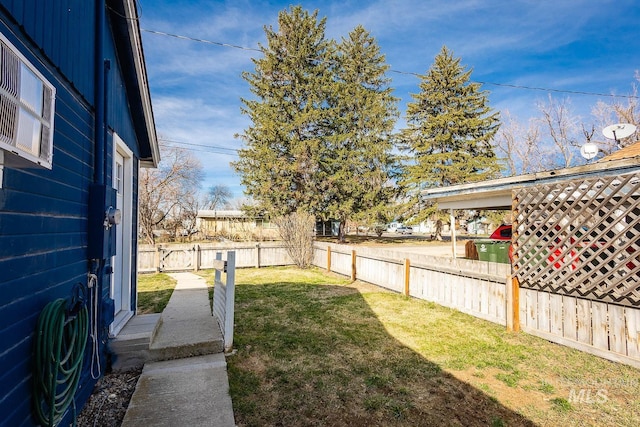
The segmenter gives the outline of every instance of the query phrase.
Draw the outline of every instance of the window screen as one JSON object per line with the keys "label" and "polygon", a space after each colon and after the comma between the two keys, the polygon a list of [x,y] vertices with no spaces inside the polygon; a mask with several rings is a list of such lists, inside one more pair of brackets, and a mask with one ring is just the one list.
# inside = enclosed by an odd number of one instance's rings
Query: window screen
{"label": "window screen", "polygon": [[53,143],[52,145],[55,95],[55,89],[17,50],[5,37],[0,34],[0,149],[6,150],[32,162],[50,169],[52,164]]}

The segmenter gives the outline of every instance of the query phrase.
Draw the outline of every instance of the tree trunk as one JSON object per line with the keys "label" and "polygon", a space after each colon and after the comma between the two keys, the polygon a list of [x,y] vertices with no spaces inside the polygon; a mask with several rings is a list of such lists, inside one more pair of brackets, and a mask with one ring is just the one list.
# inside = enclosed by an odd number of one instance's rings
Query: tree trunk
{"label": "tree trunk", "polygon": [[338,242],[340,243],[344,243],[346,239],[345,238],[345,227],[346,221],[344,220],[340,220],[339,225],[338,238]]}

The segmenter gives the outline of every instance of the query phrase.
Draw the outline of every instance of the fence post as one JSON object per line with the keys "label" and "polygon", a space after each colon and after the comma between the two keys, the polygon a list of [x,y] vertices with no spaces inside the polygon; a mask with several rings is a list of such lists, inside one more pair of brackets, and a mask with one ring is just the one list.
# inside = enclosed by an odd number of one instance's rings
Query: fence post
{"label": "fence post", "polygon": [[255,249],[256,247],[255,262],[255,268],[260,268],[260,243],[256,243]]}
{"label": "fence post", "polygon": [[154,265],[156,273],[158,273],[161,271],[160,266],[160,246],[156,244],[155,248],[154,261]]}
{"label": "fence post", "polygon": [[329,246],[327,246],[327,271],[330,272],[331,270],[331,247]]}
{"label": "fence post", "polygon": [[200,248],[199,244],[196,244],[193,249],[193,262],[194,270],[195,272],[199,271],[200,267]]}
{"label": "fence post", "polygon": [[513,331],[516,332],[520,331],[520,323],[519,312],[520,314],[519,305],[520,307],[519,300],[519,282],[517,278],[512,278],[513,298]]}
{"label": "fence post", "polygon": [[226,292],[225,309],[224,342],[225,352],[230,352],[233,346],[234,326],[235,296],[235,251],[227,251]]}
{"label": "fence post", "polygon": [[410,290],[409,286],[410,280],[410,260],[406,257],[404,264],[405,269],[404,276],[404,294],[407,296],[411,295],[410,294]]}
{"label": "fence post", "polygon": [[507,276],[506,287],[506,301],[507,306],[506,321],[506,326],[508,331],[518,332],[520,330],[519,307],[519,280],[515,277]]}
{"label": "fence post", "polygon": [[351,271],[351,281],[355,281],[356,279],[356,251],[352,249]]}

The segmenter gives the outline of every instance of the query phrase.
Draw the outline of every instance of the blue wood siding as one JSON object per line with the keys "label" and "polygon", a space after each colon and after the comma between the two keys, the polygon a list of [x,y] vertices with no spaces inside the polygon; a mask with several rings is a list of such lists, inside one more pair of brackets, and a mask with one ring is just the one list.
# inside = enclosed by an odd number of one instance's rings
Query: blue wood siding
{"label": "blue wood siding", "polygon": [[8,10],[9,18],[21,26],[24,34],[33,40],[35,44],[41,48],[44,55],[51,63],[56,65],[64,77],[68,80],[81,96],[92,104],[94,99],[94,80],[93,71],[95,36],[94,32],[95,24],[95,0],[89,0],[0,0],[0,6]]}
{"label": "blue wood siding", "polygon": [[[0,0],[0,30],[56,88],[53,165],[51,170],[37,167],[21,169],[5,167],[3,185],[0,191],[0,368],[0,403],[1,425],[30,426],[36,423],[31,414],[33,337],[38,315],[47,303],[57,298],[70,298],[74,284],[81,283],[86,286],[89,263],[87,251],[88,239],[89,187],[94,181],[94,115],[95,1],[83,0],[50,1],[40,0]],[[105,57],[111,61],[111,69],[107,77],[107,105],[106,117],[109,130],[118,134],[134,153],[134,201],[137,199],[138,142],[123,75],[118,64],[114,40],[108,32],[105,38]],[[78,405],[83,405],[95,383],[89,372],[89,343],[77,398]],[[110,134],[106,142],[106,182],[112,183],[113,139]],[[133,223],[132,233],[134,254],[137,246],[137,223]],[[103,299],[109,296],[104,276],[101,281]],[[101,343],[101,357],[104,368],[106,347]],[[133,203],[133,219],[137,219],[137,205]],[[107,329],[102,328],[100,332],[106,342]],[[132,276],[135,284],[135,255]],[[104,30],[110,32],[108,22]]]}
{"label": "blue wood siding", "polygon": [[[58,78],[56,107],[53,169],[5,169],[4,184],[0,192],[0,306],[0,365],[7,368],[0,371],[0,383],[8,386],[0,401],[0,412],[6,416],[7,425],[29,425],[34,422],[31,418],[31,401],[32,341],[38,314],[48,302],[57,298],[68,298],[75,283],[86,283],[87,271],[87,213],[88,187],[93,178],[93,120],[91,111],[71,88],[61,85]],[[85,379],[82,387],[92,387],[90,383]],[[55,81],[54,76],[46,74],[50,81]]]}

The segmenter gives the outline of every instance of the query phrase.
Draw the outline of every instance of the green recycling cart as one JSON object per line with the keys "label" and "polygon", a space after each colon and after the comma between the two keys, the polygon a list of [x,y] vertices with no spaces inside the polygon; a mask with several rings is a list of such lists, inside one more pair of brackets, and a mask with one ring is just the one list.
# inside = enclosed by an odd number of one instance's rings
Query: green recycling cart
{"label": "green recycling cart", "polygon": [[498,240],[492,240],[486,239],[476,241],[475,243],[478,254],[479,260],[484,261],[503,263],[510,264],[509,253],[509,247],[512,241]]}

